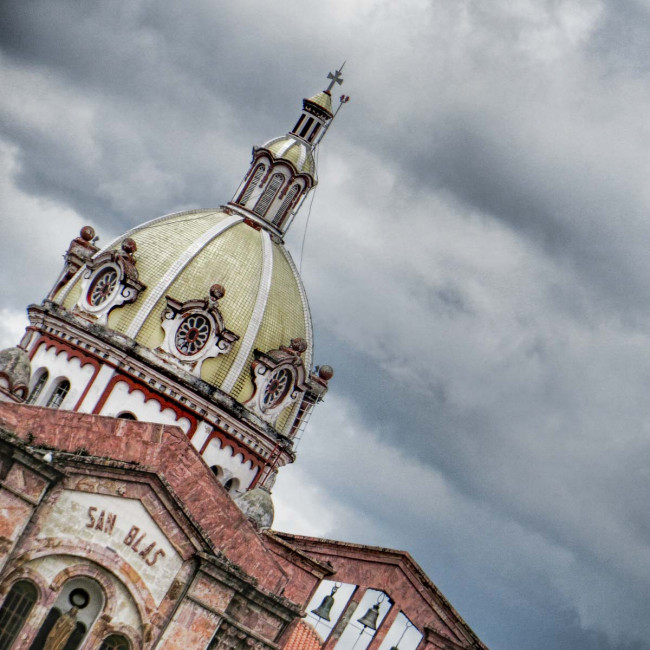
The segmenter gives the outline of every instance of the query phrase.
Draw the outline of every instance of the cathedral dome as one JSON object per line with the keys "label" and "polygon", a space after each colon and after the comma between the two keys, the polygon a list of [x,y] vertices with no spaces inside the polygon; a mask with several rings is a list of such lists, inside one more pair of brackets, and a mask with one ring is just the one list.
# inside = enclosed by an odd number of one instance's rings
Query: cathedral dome
{"label": "cathedral dome", "polygon": [[262,148],[266,149],[272,153],[276,160],[285,160],[291,162],[298,173],[306,173],[312,176],[315,176],[315,164],[311,146],[305,142],[290,135],[285,135],[271,140],[264,144]]}
{"label": "cathedral dome", "polygon": [[[226,209],[186,211],[166,216],[136,227],[109,244],[94,260],[105,258],[109,268],[119,256],[128,257],[137,270],[137,297],[130,302],[115,303],[103,322],[111,329],[134,340],[243,403],[255,392],[250,371],[258,351],[264,353],[276,351],[297,339],[305,340],[301,358],[308,373],[312,367],[312,333],[309,309],[302,283],[288,251],[265,230]],[[65,308],[83,314],[78,308],[89,295],[99,295],[99,280],[91,275],[91,270],[80,273],[52,298]],[[204,321],[192,320],[170,332],[169,323],[189,305],[206,313]],[[220,333],[211,356],[201,357],[202,336],[208,337],[210,326]],[[286,413],[278,418],[277,428],[281,430],[290,415]],[[189,348],[177,350],[179,340]],[[92,310],[92,305],[85,305],[86,311]]]}

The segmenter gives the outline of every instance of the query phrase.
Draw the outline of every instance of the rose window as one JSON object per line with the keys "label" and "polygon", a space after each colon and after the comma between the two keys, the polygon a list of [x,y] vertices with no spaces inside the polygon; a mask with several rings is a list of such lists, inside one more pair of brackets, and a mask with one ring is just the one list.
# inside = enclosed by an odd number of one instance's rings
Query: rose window
{"label": "rose window", "polygon": [[209,320],[204,314],[189,314],[181,323],[176,331],[175,340],[175,344],[179,353],[187,356],[191,356],[197,353],[204,348],[210,336],[211,330],[211,325]]}
{"label": "rose window", "polygon": [[89,304],[95,307],[98,307],[107,301],[117,286],[119,281],[118,272],[115,268],[109,267],[98,273],[91,285],[88,291],[87,298]]}
{"label": "rose window", "polygon": [[293,377],[291,371],[286,368],[282,368],[275,371],[271,376],[266,386],[262,400],[262,405],[264,409],[268,409],[273,408],[283,401],[291,387]]}

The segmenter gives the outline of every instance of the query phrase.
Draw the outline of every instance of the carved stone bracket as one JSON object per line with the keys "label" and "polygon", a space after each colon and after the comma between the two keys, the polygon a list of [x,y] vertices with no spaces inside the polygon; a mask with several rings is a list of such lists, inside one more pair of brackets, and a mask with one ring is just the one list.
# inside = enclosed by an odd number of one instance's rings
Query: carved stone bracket
{"label": "carved stone bracket", "polygon": [[248,408],[270,424],[274,425],[280,413],[288,406],[297,400],[310,386],[301,356],[307,348],[307,344],[302,338],[296,338],[291,341],[290,347],[285,347],[265,353],[255,350],[255,360],[251,366],[251,370],[254,387],[253,395],[245,404]]}
{"label": "carved stone bracket", "polygon": [[101,324],[106,324],[108,315],[112,309],[135,301],[139,294],[146,289],[146,285],[139,281],[136,266],[136,260],[132,254],[138,249],[134,240],[128,238],[123,241],[121,251],[108,251],[86,262],[86,269],[82,275],[81,286],[82,291],[76,307],[85,314],[89,315]]}
{"label": "carved stone bracket", "polygon": [[224,621],[221,624],[219,629],[210,645],[210,650],[267,650],[268,646],[248,635],[236,626]]}
{"label": "carved stone bracket", "polygon": [[182,303],[166,295],[167,306],[162,316],[162,327],[165,333],[165,337],[160,349],[169,355],[195,375],[200,376],[201,365],[206,360],[229,352],[239,336],[225,328],[224,319],[218,308],[217,301],[225,295],[225,290],[221,285],[215,284],[210,289],[209,296],[204,299],[195,299]]}

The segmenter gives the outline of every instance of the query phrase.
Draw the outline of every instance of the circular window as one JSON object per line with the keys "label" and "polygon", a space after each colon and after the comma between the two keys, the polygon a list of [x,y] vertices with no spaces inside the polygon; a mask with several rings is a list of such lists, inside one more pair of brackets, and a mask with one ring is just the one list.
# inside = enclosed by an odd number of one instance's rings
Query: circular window
{"label": "circular window", "polygon": [[286,368],[282,368],[273,372],[265,389],[262,401],[262,405],[264,409],[268,409],[273,408],[282,402],[291,388],[292,378],[292,374],[290,370]]}
{"label": "circular window", "polygon": [[88,604],[90,597],[88,593],[85,589],[79,588],[75,588],[70,592],[69,599],[70,603],[75,607],[79,609],[85,608]]}
{"label": "circular window", "polygon": [[87,296],[87,301],[91,306],[98,307],[107,301],[118,285],[118,273],[116,269],[112,267],[107,267],[99,272],[91,284]]}
{"label": "circular window", "polygon": [[179,353],[186,356],[191,356],[201,351],[207,343],[211,332],[211,325],[208,317],[203,314],[190,314],[183,319],[176,332],[175,339],[175,344]]}

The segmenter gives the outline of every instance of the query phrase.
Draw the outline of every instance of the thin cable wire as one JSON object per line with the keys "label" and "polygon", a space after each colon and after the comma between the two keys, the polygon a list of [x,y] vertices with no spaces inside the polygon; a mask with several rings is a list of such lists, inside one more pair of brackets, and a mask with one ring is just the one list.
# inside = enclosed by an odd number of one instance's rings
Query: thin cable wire
{"label": "thin cable wire", "polygon": [[[307,232],[308,227],[312,209],[317,187],[317,185],[313,190],[305,225],[300,252],[299,275],[302,275],[302,268],[303,256]],[[315,168],[318,169],[318,160],[320,148],[317,144],[315,155]]]}

